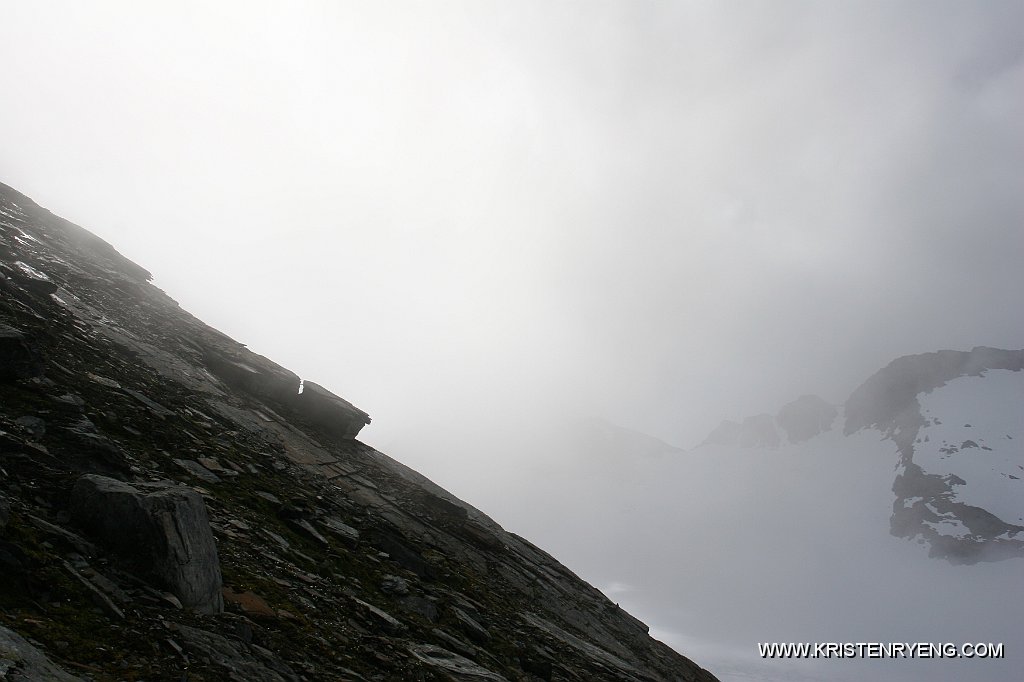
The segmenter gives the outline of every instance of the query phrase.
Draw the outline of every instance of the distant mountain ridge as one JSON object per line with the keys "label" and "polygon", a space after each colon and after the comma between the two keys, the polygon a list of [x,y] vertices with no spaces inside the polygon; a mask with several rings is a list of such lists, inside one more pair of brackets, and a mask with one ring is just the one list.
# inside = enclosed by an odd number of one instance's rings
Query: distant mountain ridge
{"label": "distant mountain ridge", "polygon": [[[959,564],[1024,556],[1024,505],[1014,505],[1007,500],[1024,501],[1024,351],[977,347],[969,351],[944,350],[896,358],[854,390],[842,407],[843,434],[849,435],[863,429],[875,429],[893,443],[896,469],[891,532],[898,537],[921,539],[930,545],[931,554]],[[748,417],[741,422],[725,420],[701,444],[775,449],[788,443],[802,443],[837,427],[838,408],[815,396],[805,395],[782,407],[775,416],[765,413]],[[983,399],[992,404],[985,433],[969,422]],[[939,441],[932,437],[938,426],[961,423],[970,432],[948,433]]]}
{"label": "distant mountain ridge", "polygon": [[797,399],[783,406],[776,415],[764,413],[748,417],[741,422],[725,420],[708,436],[702,444],[735,445],[743,447],[776,447],[784,442],[795,443],[802,442],[831,429],[838,414],[838,408],[815,395],[803,395]]}

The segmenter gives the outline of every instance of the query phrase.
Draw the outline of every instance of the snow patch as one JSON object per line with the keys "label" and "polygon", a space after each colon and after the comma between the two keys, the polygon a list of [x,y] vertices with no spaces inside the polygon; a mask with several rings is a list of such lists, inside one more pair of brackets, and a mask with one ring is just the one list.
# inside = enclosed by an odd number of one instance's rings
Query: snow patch
{"label": "snow patch", "polygon": [[31,277],[41,280],[50,281],[50,278],[44,273],[21,261],[16,261],[15,264],[20,270]]}
{"label": "snow patch", "polygon": [[958,538],[963,538],[971,535],[970,531],[958,518],[944,518],[936,523],[925,521],[921,522],[930,527],[939,535],[950,536]]}
{"label": "snow patch", "polygon": [[927,394],[919,396],[923,414],[938,417],[927,420],[920,434],[922,441],[916,444],[913,459],[925,472],[945,476],[955,476],[964,482],[953,479],[953,501],[983,508],[1009,524],[1024,524],[1024,373],[1007,370],[989,370],[982,376],[968,376],[955,379]]}

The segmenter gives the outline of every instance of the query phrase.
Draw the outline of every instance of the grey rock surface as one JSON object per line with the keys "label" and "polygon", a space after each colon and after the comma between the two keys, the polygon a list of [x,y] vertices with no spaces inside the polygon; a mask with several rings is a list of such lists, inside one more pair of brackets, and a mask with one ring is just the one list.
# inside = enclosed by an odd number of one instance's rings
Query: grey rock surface
{"label": "grey rock surface", "polygon": [[485,668],[464,657],[437,646],[427,645],[415,645],[409,649],[414,656],[425,663],[446,673],[448,678],[457,682],[508,682],[507,678]]}
{"label": "grey rock surface", "polygon": [[208,659],[213,665],[221,669],[226,679],[238,682],[292,682],[300,679],[292,669],[276,655],[262,647],[233,638],[226,637],[215,633],[184,625],[174,625],[173,633],[180,638],[183,649],[192,656]]}
{"label": "grey rock surface", "polygon": [[78,523],[100,542],[110,547],[130,563],[137,564],[154,576],[187,607],[202,613],[220,613],[223,609],[222,580],[217,551],[205,505],[202,499],[195,491],[183,486],[175,486],[147,494],[126,483],[98,475],[85,475],[77,481],[72,491],[71,510]]}
{"label": "grey rock surface", "polygon": [[70,674],[55,664],[41,651],[12,630],[0,625],[0,679],[16,682],[83,682],[82,678]]}

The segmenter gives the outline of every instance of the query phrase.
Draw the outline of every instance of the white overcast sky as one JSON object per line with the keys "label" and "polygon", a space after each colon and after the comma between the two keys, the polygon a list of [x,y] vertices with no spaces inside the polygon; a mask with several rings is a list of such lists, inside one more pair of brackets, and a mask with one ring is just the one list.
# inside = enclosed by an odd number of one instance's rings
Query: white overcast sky
{"label": "white overcast sky", "polygon": [[350,399],[375,417],[364,439],[445,482],[452,468],[470,461],[485,474],[487,454],[478,444],[549,420],[593,413],[686,447],[697,442],[723,418],[774,410],[804,392],[841,402],[857,383],[898,355],[979,345],[1024,347],[1024,230],[1024,2],[536,2],[527,0],[442,2],[54,2],[0,1],[0,179],[101,236],[155,274],[155,282],[191,312],[267,356]]}

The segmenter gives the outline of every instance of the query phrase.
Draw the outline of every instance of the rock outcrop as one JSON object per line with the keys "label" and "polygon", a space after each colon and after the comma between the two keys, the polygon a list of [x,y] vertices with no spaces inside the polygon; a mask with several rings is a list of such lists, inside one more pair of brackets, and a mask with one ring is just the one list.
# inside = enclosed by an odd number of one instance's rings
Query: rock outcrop
{"label": "rock outcrop", "polygon": [[138,568],[142,573],[154,576],[158,582],[176,596],[183,606],[205,614],[223,612],[222,579],[216,546],[204,502],[196,491],[186,486],[157,484],[154,491],[145,494],[129,484],[99,475],[85,475],[76,482],[71,492],[70,509],[73,519],[101,543]]}
{"label": "rock outcrop", "polygon": [[319,385],[295,375],[197,320],[149,282],[149,274],[96,237],[0,184],[0,512],[0,626],[23,651],[24,664],[0,656],[10,679],[33,679],[29,666],[50,665],[13,637],[30,637],[53,662],[99,680],[484,680],[710,681],[714,676],[649,636],[647,628],[533,544],[502,529],[486,515],[356,438],[368,415]]}

